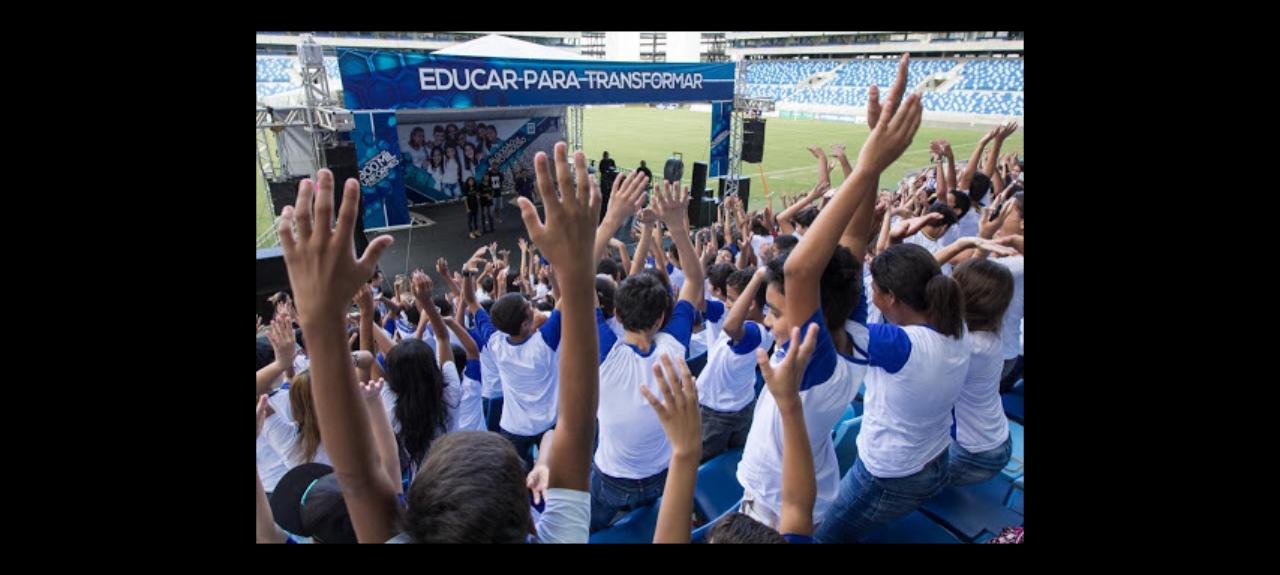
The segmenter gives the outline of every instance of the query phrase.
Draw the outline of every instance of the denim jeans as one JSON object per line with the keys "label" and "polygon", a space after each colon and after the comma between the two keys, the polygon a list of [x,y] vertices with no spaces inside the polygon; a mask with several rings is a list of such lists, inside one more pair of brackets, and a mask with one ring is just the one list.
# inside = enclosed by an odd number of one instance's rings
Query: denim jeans
{"label": "denim jeans", "polygon": [[502,396],[495,397],[483,400],[487,429],[492,432],[499,432],[500,428],[501,415],[504,401]]}
{"label": "denim jeans", "polygon": [[484,231],[493,231],[494,226],[493,217],[493,207],[492,203],[486,206],[482,199],[481,210],[481,225]]}
{"label": "denim jeans", "polygon": [[460,185],[457,183],[453,183],[451,184],[442,184],[441,187],[442,191],[450,198],[457,198],[461,196]]}
{"label": "denim jeans", "polygon": [[468,226],[469,232],[477,231],[478,224],[477,223],[477,215],[478,208],[476,209],[470,210],[467,212],[468,220]]}
{"label": "denim jeans", "polygon": [[1012,437],[1010,436],[1001,446],[981,453],[975,454],[964,449],[953,439],[949,452],[950,463],[949,468],[949,484],[955,486],[968,485],[983,482],[1001,472],[1009,463],[1012,451]]}
{"label": "denim jeans", "polygon": [[533,436],[523,436],[512,434],[503,429],[499,429],[498,433],[511,442],[515,448],[525,465],[526,472],[532,470],[533,466],[535,462],[533,456],[533,448],[539,445],[546,431]]}
{"label": "denim jeans", "polygon": [[702,441],[703,449],[702,462],[706,462],[730,449],[735,449],[744,446],[752,423],[755,406],[755,399],[738,412],[720,412],[699,404],[702,426]]}
{"label": "denim jeans", "polygon": [[665,487],[668,469],[655,475],[641,479],[619,479],[603,474],[593,462],[590,479],[591,513],[590,532],[595,532],[607,526],[618,512],[634,509],[651,503],[661,496]]}
{"label": "denim jeans", "polygon": [[842,479],[838,497],[822,520],[822,526],[815,532],[815,538],[823,543],[856,543],[880,527],[919,508],[924,502],[940,493],[946,487],[949,467],[949,453],[945,450],[920,471],[907,477],[887,479],[873,476],[863,465],[861,457],[856,458],[853,468]]}
{"label": "denim jeans", "polygon": [[1022,378],[1024,369],[1024,356],[1019,355],[1016,359],[1005,360],[1002,372],[1002,377],[1000,383],[1000,394],[1008,393],[1017,381]]}

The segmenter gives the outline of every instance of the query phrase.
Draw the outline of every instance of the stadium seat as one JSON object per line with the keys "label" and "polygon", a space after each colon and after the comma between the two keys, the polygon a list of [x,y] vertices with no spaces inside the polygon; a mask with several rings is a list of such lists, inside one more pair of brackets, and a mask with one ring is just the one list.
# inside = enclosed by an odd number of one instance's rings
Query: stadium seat
{"label": "stadium seat", "polygon": [[611,526],[604,529],[590,536],[589,543],[626,543],[643,544],[652,543],[655,531],[662,497],[649,505],[634,510]]}
{"label": "stadium seat", "polygon": [[997,477],[981,483],[959,487],[947,487],[937,496],[926,502],[920,510],[924,513],[969,541],[976,539],[984,529],[993,533],[999,533],[1004,527],[1023,524],[1023,517],[1005,506],[1005,502],[1012,486],[1009,482]]}
{"label": "stadium seat", "polygon": [[1011,421],[1010,424],[1010,434],[1012,438],[1012,450],[1011,459],[1001,474],[1005,481],[1009,482],[1018,479],[1023,475],[1024,445],[1023,433],[1024,429],[1022,425]]}
{"label": "stadium seat", "polygon": [[707,361],[707,354],[704,350],[704,352],[687,360],[687,364],[691,373],[695,377],[697,377],[705,366]]}
{"label": "stadium seat", "polygon": [[857,417],[852,402],[846,409],[832,430],[832,436],[834,438],[841,425],[845,422]]}
{"label": "stadium seat", "polygon": [[706,462],[699,467],[694,492],[694,512],[699,521],[708,521],[719,516],[732,507],[733,503],[741,499],[744,491],[736,477],[736,471],[743,454],[743,448],[737,448],[726,452]]}
{"label": "stadium seat", "polygon": [[691,543],[697,544],[706,543],[706,537],[710,530],[727,515],[738,510],[741,506],[741,499],[733,505],[727,510],[712,521],[705,524],[692,531],[691,536]]}
{"label": "stadium seat", "polygon": [[861,426],[861,417],[856,417],[843,423],[837,430],[834,440],[834,444],[840,475],[841,479],[851,468],[857,456],[856,438]]}
{"label": "stadium seat", "polygon": [[1011,420],[1020,424],[1024,424],[1024,416],[1023,412],[1024,400],[1021,394],[1011,392],[1009,393],[1001,394],[1001,399],[1006,416]]}
{"label": "stadium seat", "polygon": [[1007,507],[1020,515],[1024,515],[1023,506],[1024,490],[1018,487],[1015,487],[1010,494]]}
{"label": "stadium seat", "polygon": [[890,544],[901,543],[960,544],[962,540],[942,526],[931,520],[919,511],[915,511],[882,527],[862,539],[861,543],[867,544],[886,543]]}

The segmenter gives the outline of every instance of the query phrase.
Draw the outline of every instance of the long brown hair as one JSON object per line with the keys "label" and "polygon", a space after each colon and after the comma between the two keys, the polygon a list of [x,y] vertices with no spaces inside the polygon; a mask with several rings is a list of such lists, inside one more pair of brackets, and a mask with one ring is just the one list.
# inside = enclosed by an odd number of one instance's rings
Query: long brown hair
{"label": "long brown hair", "polygon": [[970,331],[988,331],[998,333],[1002,324],[1004,315],[1014,295],[1014,278],[1008,268],[988,259],[971,259],[956,267],[951,277],[959,284],[964,297],[964,317]]}
{"label": "long brown hair", "polygon": [[294,453],[305,462],[310,462],[314,460],[321,441],[320,430],[311,392],[311,378],[309,370],[303,370],[290,381],[289,397],[292,416],[298,427],[299,440],[294,449]]}

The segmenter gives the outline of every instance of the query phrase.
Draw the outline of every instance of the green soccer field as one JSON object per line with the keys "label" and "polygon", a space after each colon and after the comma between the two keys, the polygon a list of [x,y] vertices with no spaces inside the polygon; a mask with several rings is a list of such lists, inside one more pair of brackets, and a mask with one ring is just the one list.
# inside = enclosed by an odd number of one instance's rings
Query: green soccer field
{"label": "green soccer field", "polygon": [[[589,108],[584,111],[584,151],[589,159],[599,160],[603,151],[608,151],[619,167],[633,169],[644,159],[656,178],[660,178],[666,159],[681,151],[685,163],[684,180],[688,183],[693,161],[709,161],[710,114],[690,111],[635,107],[631,108]],[[796,193],[810,190],[816,184],[817,162],[805,146],[819,144],[829,152],[831,143],[844,142],[851,162],[856,162],[858,152],[869,131],[868,126],[848,123],[772,118],[767,120],[763,163],[742,165],[742,175],[752,178],[750,209],[764,209],[766,188],[773,193]],[[907,170],[926,166],[929,160],[929,141],[942,138],[950,140],[958,162],[967,160],[986,130],[947,129],[921,127],[911,146],[881,177],[879,187],[894,189]],[[271,224],[272,218],[259,177],[257,231],[260,236]],[[1001,153],[1023,150],[1023,134],[1014,134],[1005,141]],[[833,185],[838,186],[843,176],[838,167],[831,174]],[[781,201],[774,201],[774,210],[782,210]],[[718,184],[712,179],[707,186],[715,188]],[[765,185],[761,185],[762,168]]]}

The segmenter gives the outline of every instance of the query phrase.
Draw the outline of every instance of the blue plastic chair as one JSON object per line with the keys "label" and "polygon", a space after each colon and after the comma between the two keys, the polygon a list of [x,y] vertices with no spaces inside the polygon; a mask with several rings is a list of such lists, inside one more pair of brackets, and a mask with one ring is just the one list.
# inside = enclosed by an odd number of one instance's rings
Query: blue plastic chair
{"label": "blue plastic chair", "polygon": [[962,540],[942,526],[931,520],[919,511],[915,511],[907,515],[881,527],[864,538],[861,542],[866,544],[885,543],[892,544],[903,543],[960,544]]}
{"label": "blue plastic chair", "polygon": [[589,544],[603,543],[646,544],[653,543],[662,497],[649,505],[636,509],[612,525],[590,536]]}
{"label": "blue plastic chair", "polygon": [[1024,453],[1024,440],[1023,435],[1024,427],[1020,424],[1011,421],[1009,424],[1010,428],[1010,434],[1012,438],[1012,451],[1010,460],[1001,474],[1005,481],[1011,482],[1021,477],[1024,471],[1023,467]]}
{"label": "blue plastic chair", "polygon": [[834,440],[834,445],[838,463],[840,477],[843,478],[855,462],[857,455],[856,437],[861,428],[862,417],[856,417],[843,423],[838,428]]}
{"label": "blue plastic chair", "polygon": [[968,541],[973,541],[984,531],[998,533],[1005,527],[1023,524],[1023,517],[1004,506],[1012,486],[1009,482],[997,477],[981,483],[959,487],[949,487],[922,506],[921,511],[939,523],[959,534]]}
{"label": "blue plastic chair", "polygon": [[1023,507],[1024,499],[1024,490],[1015,486],[1009,497],[1008,506],[1009,508],[1020,515],[1024,515]]}
{"label": "blue plastic chair", "polygon": [[741,499],[713,520],[698,528],[692,531],[691,536],[691,543],[698,544],[707,543],[706,538],[710,530],[728,515],[738,510],[741,505]]}
{"label": "blue plastic chair", "polygon": [[855,409],[851,403],[846,409],[832,430],[832,436],[834,438],[841,425],[850,420],[858,416]]}
{"label": "blue plastic chair", "polygon": [[707,361],[707,354],[704,350],[704,352],[687,360],[687,364],[691,373],[694,377],[698,376],[705,366]]}
{"label": "blue plastic chair", "polygon": [[1024,424],[1024,399],[1022,395],[1010,392],[1001,395],[1001,399],[1006,416],[1011,420],[1020,424]]}
{"label": "blue plastic chair", "polygon": [[744,490],[736,478],[736,471],[743,454],[743,448],[737,448],[726,452],[706,462],[699,467],[694,493],[694,512],[699,521],[708,522],[713,518],[717,518],[728,510],[734,509],[735,502],[742,500]]}

